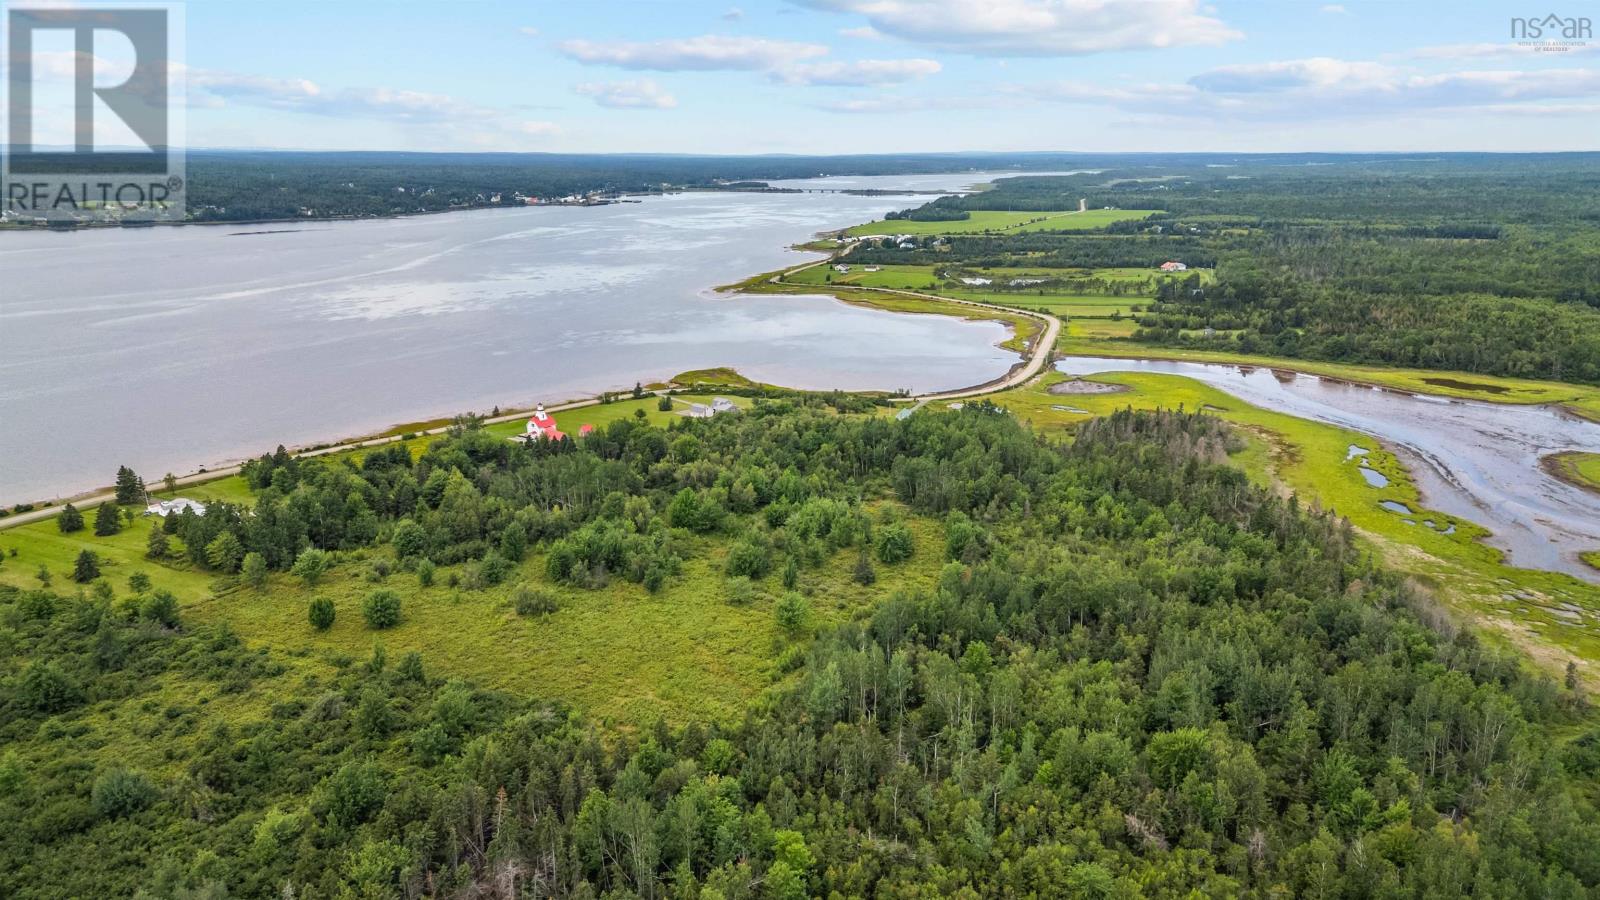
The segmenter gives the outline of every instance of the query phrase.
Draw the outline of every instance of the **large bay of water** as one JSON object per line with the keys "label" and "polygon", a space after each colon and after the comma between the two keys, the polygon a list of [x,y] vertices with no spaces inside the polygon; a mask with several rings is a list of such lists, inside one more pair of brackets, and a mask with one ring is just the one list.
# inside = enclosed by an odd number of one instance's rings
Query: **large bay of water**
{"label": "large bay of water", "polygon": [[[0,234],[0,500],[11,502],[63,495],[108,482],[118,465],[128,464],[151,480],[271,449],[378,430],[394,424],[470,410],[564,400],[708,366],[732,365],[751,378],[801,388],[940,390],[981,383],[1004,372],[1018,357],[995,346],[1008,335],[1001,324],[859,309],[825,297],[727,295],[712,288],[815,257],[786,249],[821,229],[848,226],[927,199],[816,194],[690,193],[600,207],[485,210],[387,220]],[[946,175],[829,179],[813,186],[951,191],[993,177],[985,172]]]}
{"label": "large bay of water", "polygon": [[[1351,429],[1380,439],[1405,461],[1429,508],[1475,522],[1491,530],[1490,543],[1506,551],[1513,565],[1565,572],[1590,581],[1600,581],[1600,575],[1577,558],[1579,552],[1600,548],[1600,498],[1548,475],[1538,464],[1543,455],[1566,450],[1600,451],[1600,425],[1552,408],[1453,400],[1382,389],[1271,369],[1173,361],[1071,357],[1057,363],[1060,370],[1077,376],[1116,370],[1180,375],[1200,380],[1254,405]],[[1418,528],[1426,528],[1426,514],[1409,515],[1392,511]],[[1370,502],[1378,505],[1386,495],[1375,487]]]}

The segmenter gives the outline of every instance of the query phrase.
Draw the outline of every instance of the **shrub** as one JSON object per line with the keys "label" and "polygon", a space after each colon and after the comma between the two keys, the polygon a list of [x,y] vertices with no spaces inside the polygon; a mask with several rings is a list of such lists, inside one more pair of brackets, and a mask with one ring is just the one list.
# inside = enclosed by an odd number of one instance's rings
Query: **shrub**
{"label": "shrub", "polygon": [[327,571],[331,565],[331,557],[326,551],[315,548],[308,548],[300,553],[291,570],[292,574],[300,578],[309,586],[314,586]]}
{"label": "shrub", "polygon": [[870,556],[865,547],[863,547],[858,557],[852,576],[857,583],[868,587],[876,582],[876,574]]}
{"label": "shrub", "polygon": [[774,609],[775,621],[780,628],[795,637],[805,630],[810,617],[810,605],[808,600],[797,592],[787,592],[779,600]]}
{"label": "shrub", "polygon": [[431,560],[423,559],[418,562],[416,569],[419,585],[424,588],[432,586],[435,578],[436,568],[434,563]]}
{"label": "shrub", "polygon": [[19,698],[27,706],[41,713],[56,713],[71,707],[82,701],[82,692],[53,662],[32,662],[21,678]]}
{"label": "shrub", "polygon": [[241,567],[241,572],[244,582],[257,590],[264,588],[268,577],[268,567],[264,556],[258,552],[250,552],[245,555]]}
{"label": "shrub", "polygon": [[770,560],[767,547],[756,539],[745,539],[735,544],[729,551],[725,566],[726,573],[730,576],[744,576],[750,578],[762,578],[770,571]]}
{"label": "shrub", "polygon": [[399,594],[391,590],[377,590],[367,595],[363,603],[363,615],[369,627],[380,630],[393,627],[400,623],[402,602]]}
{"label": "shrub", "polygon": [[667,412],[671,411],[673,404],[671,398],[665,395],[661,395],[657,401],[657,407],[658,411]]}
{"label": "shrub", "polygon": [[167,590],[160,590],[148,597],[140,604],[139,614],[142,619],[155,622],[170,628],[175,627],[179,624],[178,608],[176,597]]}
{"label": "shrub", "polygon": [[886,525],[879,529],[876,545],[877,558],[884,564],[893,564],[905,561],[914,554],[914,540],[911,532],[905,524],[897,522]]}
{"label": "shrub", "polygon": [[159,795],[156,788],[144,774],[124,769],[113,769],[102,774],[95,780],[91,791],[92,805],[96,814],[104,818],[120,818],[138,813],[153,804]]}
{"label": "shrub", "polygon": [[403,519],[396,526],[391,539],[392,544],[398,556],[402,558],[418,556],[424,553],[427,549],[428,537],[426,530],[420,525],[409,519]]}
{"label": "shrub", "polygon": [[742,607],[747,606],[754,602],[758,595],[756,587],[748,577],[742,576],[737,576],[727,579],[727,602],[731,605]]}
{"label": "shrub", "polygon": [[318,597],[311,600],[309,605],[308,616],[310,624],[318,631],[326,631],[335,623],[336,610],[332,600],[324,597]]}
{"label": "shrub", "polygon": [[525,584],[520,584],[512,590],[511,601],[517,614],[522,616],[546,615],[556,611],[559,607],[556,597],[550,593],[533,588]]}

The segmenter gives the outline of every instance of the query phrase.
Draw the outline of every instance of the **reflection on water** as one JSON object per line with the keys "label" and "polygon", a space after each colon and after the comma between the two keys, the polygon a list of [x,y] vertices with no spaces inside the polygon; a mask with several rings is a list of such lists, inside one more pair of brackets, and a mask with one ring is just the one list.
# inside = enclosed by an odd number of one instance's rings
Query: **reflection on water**
{"label": "reflection on water", "polygon": [[[984,382],[1007,370],[1017,356],[996,346],[1007,334],[997,323],[869,310],[818,297],[721,295],[710,288],[813,258],[786,249],[821,229],[844,227],[920,201],[906,196],[692,193],[600,207],[499,209],[375,221],[0,234],[0,500],[17,501],[104,484],[122,463],[153,479],[283,444],[306,443],[465,410],[570,398],[710,366],[730,365],[759,380],[805,388],[942,390]],[[851,180],[851,187],[955,189],[991,176],[969,173]]]}
{"label": "reflection on water", "polygon": [[[1056,366],[1071,376],[1123,370],[1181,375],[1208,383],[1253,405],[1347,428],[1380,438],[1407,463],[1428,507],[1484,525],[1493,533],[1488,542],[1507,551],[1513,565],[1566,572],[1589,581],[1600,581],[1600,575],[1578,559],[1578,552],[1600,548],[1600,498],[1549,476],[1538,466],[1541,456],[1565,450],[1600,451],[1600,425],[1545,407],[1461,401],[1375,388],[1278,370],[1187,362],[1069,357]],[[1351,446],[1345,459],[1364,455],[1364,448]]]}

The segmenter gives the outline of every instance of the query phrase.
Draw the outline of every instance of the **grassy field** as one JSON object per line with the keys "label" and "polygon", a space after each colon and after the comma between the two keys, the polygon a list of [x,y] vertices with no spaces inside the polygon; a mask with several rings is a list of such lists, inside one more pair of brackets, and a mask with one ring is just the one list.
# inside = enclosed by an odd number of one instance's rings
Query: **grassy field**
{"label": "grassy field", "polygon": [[1116,222],[1149,217],[1155,210],[1112,210],[1092,209],[1085,211],[998,211],[984,210],[972,211],[968,220],[945,221],[882,220],[851,227],[845,233],[854,236],[881,234],[904,234],[927,235],[973,233],[989,231],[1021,232],[1030,231],[1072,231],[1097,229]]}
{"label": "grassy field", "polygon": [[1547,457],[1540,461],[1545,469],[1557,477],[1567,482],[1592,491],[1600,492],[1600,453],[1588,452],[1562,452]]}
{"label": "grassy field", "polygon": [[[722,721],[740,714],[748,700],[782,677],[779,659],[788,647],[773,626],[772,599],[781,592],[776,573],[761,583],[754,603],[730,605],[721,566],[731,536],[695,539],[683,573],[656,595],[620,579],[597,591],[560,587],[546,582],[542,557],[533,553],[504,585],[477,592],[448,586],[453,567],[440,568],[434,586],[423,589],[414,575],[399,571],[374,581],[374,562],[391,558],[386,548],[341,553],[331,574],[313,588],[286,574],[274,574],[260,591],[180,562],[157,563],[143,558],[151,520],[141,517],[117,536],[94,537],[91,530],[61,536],[53,519],[0,532],[0,581],[26,587],[38,586],[34,573],[42,563],[51,570],[54,588],[71,591],[70,571],[76,554],[86,546],[101,557],[104,577],[120,599],[131,595],[126,577],[138,570],[179,597],[186,622],[226,624],[251,645],[283,650],[295,669],[288,677],[314,679],[334,666],[367,657],[379,642],[392,657],[409,650],[420,650],[433,670],[496,687],[574,702],[601,719],[631,727],[662,717],[679,722],[691,717]],[[799,588],[810,596],[818,625],[853,615],[881,590],[927,588],[937,576],[943,529],[937,523],[907,518],[917,538],[919,553],[903,565],[878,567],[879,585],[869,591],[850,580],[856,551],[840,550],[819,569],[803,571]],[[110,745],[138,734],[145,740],[183,726],[184,717],[261,713],[264,699],[175,686],[171,700],[126,722],[107,721],[96,740]],[[556,414],[567,431],[585,422],[600,425],[641,411],[660,425],[679,413],[658,411],[653,397]],[[403,624],[382,633],[367,630],[359,614],[361,598],[378,587],[397,589],[406,597]],[[561,609],[547,616],[523,619],[511,609],[506,599],[517,582],[540,587],[561,597]],[[183,496],[205,500],[249,501],[251,494],[240,476],[183,488]],[[305,619],[312,596],[334,599],[338,620],[328,632],[314,632]],[[522,430],[518,422],[489,426],[492,432],[510,435]],[[436,437],[419,437],[407,442],[415,454]],[[140,762],[159,771],[159,758]],[[678,398],[699,403],[711,395]]]}
{"label": "grassy field", "polygon": [[[1347,517],[1389,563],[1414,575],[1452,609],[1486,627],[1488,634],[1516,645],[1558,673],[1569,659],[1578,660],[1590,682],[1600,683],[1600,635],[1586,623],[1600,619],[1600,587],[1566,575],[1506,566],[1499,551],[1478,540],[1486,532],[1476,524],[1425,508],[1414,485],[1398,459],[1367,435],[1257,408],[1193,380],[1175,376],[1135,373],[1108,373],[1091,379],[1126,387],[1122,393],[1051,395],[1047,386],[1069,379],[1057,372],[1024,387],[997,394],[993,399],[1041,429],[1065,429],[1090,417],[1123,408],[1203,408],[1248,430],[1265,444],[1235,458],[1256,481],[1269,481]],[[1368,485],[1348,452],[1351,445],[1366,448],[1368,465],[1388,477],[1390,486],[1380,489]],[[1384,500],[1405,504],[1414,514],[1405,517],[1378,506]],[[1583,611],[1573,622],[1573,607]]]}

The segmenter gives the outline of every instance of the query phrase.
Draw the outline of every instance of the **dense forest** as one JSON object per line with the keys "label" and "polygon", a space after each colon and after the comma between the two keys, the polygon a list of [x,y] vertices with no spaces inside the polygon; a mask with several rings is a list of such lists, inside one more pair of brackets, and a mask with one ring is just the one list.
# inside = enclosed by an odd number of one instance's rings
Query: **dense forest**
{"label": "dense forest", "polygon": [[977,209],[1075,209],[1082,198],[1091,206],[1152,210],[1148,219],[1119,222],[1097,233],[1040,232],[955,235],[944,248],[908,254],[879,250],[861,254],[862,261],[1077,267],[1153,267],[1168,259],[1215,271],[1215,284],[1170,284],[1144,314],[1134,339],[1147,342],[1326,360],[1380,363],[1600,384],[1600,158],[1592,153],[1525,157],[1392,158],[1292,164],[1254,162],[1152,165],[1059,177],[1026,176],[1002,180],[991,192],[943,198],[900,215],[911,218],[950,218]]}
{"label": "dense forest", "polygon": [[[1600,819],[1594,806],[1600,741],[1578,684],[1556,684],[1454,627],[1423,589],[1382,570],[1339,518],[1255,487],[1224,461],[1238,440],[1205,414],[1124,412],[1082,424],[1070,444],[1038,435],[986,403],[904,419],[841,415],[803,401],[767,400],[746,413],[660,427],[620,420],[580,443],[517,445],[463,422],[415,460],[403,447],[370,452],[358,463],[266,454],[248,467],[254,507],[172,517],[151,533],[151,554],[184,554],[225,578],[281,569],[313,581],[356,550],[394,561],[396,579],[452,576],[466,588],[528,578],[527,607],[571,602],[611,577],[658,584],[680,577],[692,535],[728,543],[727,573],[782,596],[774,611],[795,639],[786,677],[736,722],[688,722],[617,733],[540,697],[510,696],[441,677],[425,655],[346,662],[330,678],[306,679],[222,627],[190,625],[174,598],[158,590],[110,603],[96,591],[0,590],[0,896],[725,898],[1016,896],[1594,897],[1600,894]],[[86,716],[114,717],[151,703],[156,684],[185,681],[269,687],[281,697],[266,716],[211,720],[178,706],[140,740],[168,747],[165,766],[141,770],[79,740]],[[859,553],[858,578],[916,553],[944,565],[930,590],[890,594],[852,620],[820,629],[808,615],[807,570],[840,548]],[[375,587],[362,611],[375,632],[405,614],[402,591]],[[903,517],[938,523],[941,543],[915,545]],[[308,629],[333,612],[311,604]]]}

